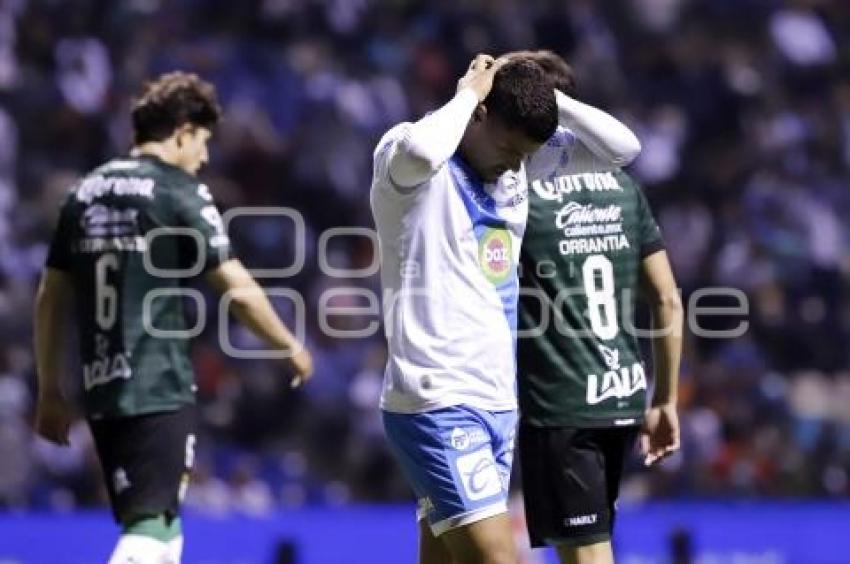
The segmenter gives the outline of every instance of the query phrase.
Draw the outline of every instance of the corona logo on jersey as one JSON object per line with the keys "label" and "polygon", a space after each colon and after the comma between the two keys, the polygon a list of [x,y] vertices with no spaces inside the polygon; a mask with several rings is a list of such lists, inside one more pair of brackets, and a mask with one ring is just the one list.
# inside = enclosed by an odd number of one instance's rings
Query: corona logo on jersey
{"label": "corona logo on jersey", "polygon": [[504,229],[488,228],[479,245],[479,263],[487,279],[494,284],[500,284],[508,279],[511,273],[512,259],[512,246],[510,234]]}
{"label": "corona logo on jersey", "polygon": [[549,180],[534,180],[531,187],[539,197],[545,200],[563,201],[565,195],[587,191],[623,191],[612,171],[602,173],[586,173],[554,176]]}

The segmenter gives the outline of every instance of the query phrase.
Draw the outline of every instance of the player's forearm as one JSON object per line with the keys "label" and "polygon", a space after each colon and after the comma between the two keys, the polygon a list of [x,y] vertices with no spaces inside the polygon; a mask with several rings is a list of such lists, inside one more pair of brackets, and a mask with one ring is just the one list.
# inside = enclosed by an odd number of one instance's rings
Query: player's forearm
{"label": "player's forearm", "polygon": [[237,319],[256,335],[276,350],[285,351],[297,350],[300,346],[297,340],[281,321],[259,284],[253,283],[231,290],[232,301],[231,308]]}
{"label": "player's forearm", "polygon": [[472,90],[464,88],[454,98],[445,105],[414,123],[408,128],[407,133],[399,142],[389,164],[389,172],[394,182],[400,186],[411,187],[422,183],[435,173],[457,150],[473,112],[478,104],[478,97]]}
{"label": "player's forearm", "polygon": [[609,114],[592,106],[580,102],[556,90],[559,119],[559,124],[569,129],[598,157],[609,162],[613,165],[619,167],[627,165],[637,157],[641,150],[640,142],[633,132],[624,124]]}
{"label": "player's forearm", "polygon": [[651,310],[654,328],[659,331],[660,335],[653,339],[653,359],[655,379],[655,392],[653,398],[653,405],[675,404],[678,396],[678,379],[682,347],[683,308],[678,292],[674,291],[666,295],[658,296],[651,306]]}
{"label": "player's forearm", "polygon": [[43,396],[61,396],[61,369],[64,357],[66,339],[64,338],[66,318],[64,305],[59,296],[45,290],[42,285],[39,290],[36,300],[34,339],[38,385],[38,395]]}

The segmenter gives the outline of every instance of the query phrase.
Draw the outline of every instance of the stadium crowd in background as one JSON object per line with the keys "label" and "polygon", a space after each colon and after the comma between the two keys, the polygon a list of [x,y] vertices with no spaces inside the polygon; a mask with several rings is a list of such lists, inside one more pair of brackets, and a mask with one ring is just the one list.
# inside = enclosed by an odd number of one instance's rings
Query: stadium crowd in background
{"label": "stadium crowd in background", "polygon": [[[850,224],[840,219],[850,213],[850,3],[822,0],[690,0],[544,1],[206,0],[47,1],[9,0],[0,5],[0,365],[0,507],[65,509],[106,502],[86,425],[74,426],[70,448],[61,449],[35,439],[31,429],[35,380],[31,345],[33,296],[62,193],[87,169],[130,147],[129,97],[147,77],[176,68],[197,72],[217,86],[225,115],[212,144],[212,165],[201,173],[223,211],[241,206],[290,207],[304,217],[305,265],[295,276],[264,279],[265,286],[296,289],[305,298],[308,346],[314,356],[316,377],[305,389],[292,393],[273,362],[228,358],[218,345],[218,312],[212,300],[207,329],[193,347],[202,429],[196,481],[187,504],[208,512],[262,514],[280,505],[400,500],[410,495],[387,451],[377,407],[386,350],[380,331],[365,339],[340,339],[322,330],[316,311],[321,299],[340,307],[364,305],[346,286],[380,293],[377,277],[341,277],[321,268],[316,254],[327,247],[327,263],[338,269],[368,269],[375,257],[367,237],[319,238],[329,227],[371,226],[368,197],[372,151],[383,130],[449,100],[457,78],[475,53],[546,47],[564,56],[578,72],[579,98],[611,112],[629,124],[644,144],[642,154],[628,170],[643,183],[661,226],[686,302],[703,287],[740,287],[749,301],[749,316],[698,319],[702,327],[718,331],[749,321],[748,331],[736,339],[701,339],[688,332],[680,393],[683,451],[649,474],[634,466],[624,479],[624,500],[674,496],[847,496],[850,492],[850,255]],[[234,219],[229,230],[235,248],[250,268],[281,268],[297,262],[298,229],[286,218],[257,216]],[[328,318],[337,330],[365,328],[378,316]],[[247,350],[260,344],[233,326],[233,345]],[[291,302],[275,301],[284,317],[292,320]],[[734,302],[706,299],[704,305],[731,307]]]}

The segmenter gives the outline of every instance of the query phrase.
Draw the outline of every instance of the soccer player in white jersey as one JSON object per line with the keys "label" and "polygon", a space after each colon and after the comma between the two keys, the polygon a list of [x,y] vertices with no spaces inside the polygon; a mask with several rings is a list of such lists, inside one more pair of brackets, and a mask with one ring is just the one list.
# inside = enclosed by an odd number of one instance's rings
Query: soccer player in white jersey
{"label": "soccer player in white jersey", "polygon": [[[381,247],[385,326],[390,349],[381,404],[389,441],[419,499],[420,563],[515,562],[516,558],[505,502],[512,457],[516,413],[514,356],[518,284],[516,266],[527,214],[527,188],[523,160],[553,135],[551,85],[530,60],[515,61],[479,56],[459,83],[458,92],[448,104],[415,123],[402,123],[388,132],[376,147],[371,201]],[[573,159],[605,159],[615,166],[630,162],[640,151],[640,144],[626,127],[605,113],[561,95],[557,101],[557,119],[575,140]]]}
{"label": "soccer player in white jersey", "polygon": [[556,97],[541,68],[531,61],[508,62],[479,54],[459,82],[456,96],[441,108],[414,123],[401,123],[383,136],[375,151],[371,203],[380,242],[385,328],[390,350],[381,403],[388,440],[419,500],[420,562],[427,564],[465,563],[515,564],[516,556],[506,504],[516,419],[515,334],[518,285],[516,266],[527,213],[527,188],[521,162],[553,134],[557,124]]}

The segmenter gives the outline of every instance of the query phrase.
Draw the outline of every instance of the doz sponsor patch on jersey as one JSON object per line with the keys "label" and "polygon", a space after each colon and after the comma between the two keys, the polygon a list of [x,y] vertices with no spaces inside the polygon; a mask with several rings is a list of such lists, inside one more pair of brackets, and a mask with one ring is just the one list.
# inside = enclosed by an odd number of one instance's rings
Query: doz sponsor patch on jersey
{"label": "doz sponsor patch on jersey", "polygon": [[479,261],[482,269],[488,280],[495,284],[499,284],[507,280],[511,273],[512,257],[512,242],[509,233],[503,229],[491,229],[487,230],[481,240],[479,247]]}
{"label": "doz sponsor patch on jersey", "polygon": [[493,454],[490,448],[483,448],[456,458],[456,465],[465,492],[470,501],[475,501],[502,494],[502,483]]}

